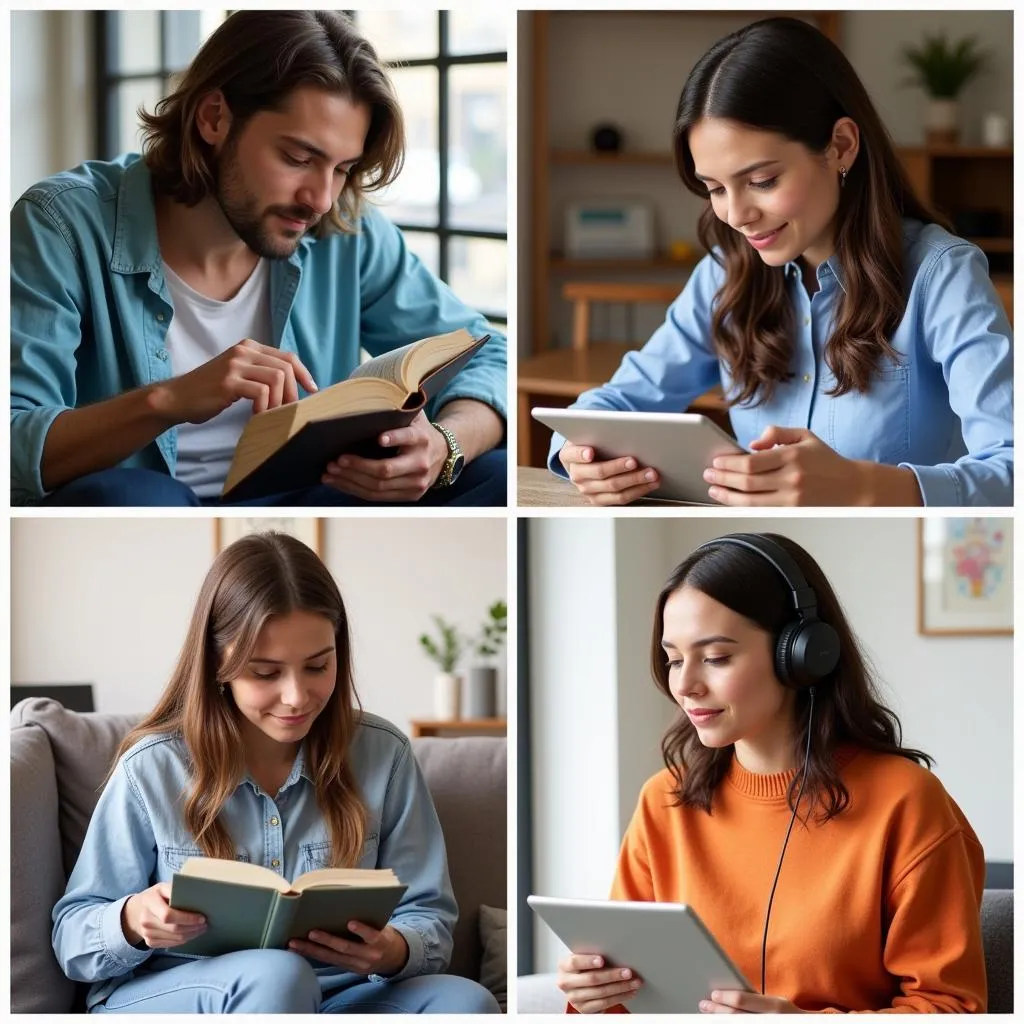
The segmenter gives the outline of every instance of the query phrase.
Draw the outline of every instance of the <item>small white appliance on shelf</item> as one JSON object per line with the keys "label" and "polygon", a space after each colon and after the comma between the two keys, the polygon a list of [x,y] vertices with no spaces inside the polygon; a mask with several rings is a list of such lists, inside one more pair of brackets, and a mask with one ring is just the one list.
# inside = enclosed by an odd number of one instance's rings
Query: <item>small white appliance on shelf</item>
{"label": "small white appliance on shelf", "polygon": [[653,205],[648,201],[636,199],[592,199],[572,202],[566,211],[565,241],[566,257],[573,259],[651,259],[655,253]]}

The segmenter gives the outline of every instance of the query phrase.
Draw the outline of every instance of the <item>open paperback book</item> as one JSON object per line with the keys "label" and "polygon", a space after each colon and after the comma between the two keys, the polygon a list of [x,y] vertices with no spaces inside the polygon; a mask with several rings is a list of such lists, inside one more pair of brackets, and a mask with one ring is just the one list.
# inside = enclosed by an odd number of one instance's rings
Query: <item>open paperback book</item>
{"label": "open paperback book", "polygon": [[203,857],[188,859],[172,879],[171,907],[205,915],[208,928],[200,936],[173,949],[175,953],[212,956],[245,949],[286,948],[290,938],[304,938],[315,929],[355,941],[359,939],[346,928],[349,921],[359,921],[377,929],[383,928],[407,889],[390,869],[324,869],[305,873],[290,883],[265,867],[229,860]]}
{"label": "open paperback book", "polygon": [[462,328],[451,333],[423,339],[371,359],[357,367],[347,379],[294,402],[252,416],[242,432],[221,494],[224,501],[241,501],[319,484],[328,463],[345,453],[369,458],[389,456],[394,450],[381,448],[376,439],[384,431],[408,425],[428,403],[462,368],[490,336],[475,339]]}

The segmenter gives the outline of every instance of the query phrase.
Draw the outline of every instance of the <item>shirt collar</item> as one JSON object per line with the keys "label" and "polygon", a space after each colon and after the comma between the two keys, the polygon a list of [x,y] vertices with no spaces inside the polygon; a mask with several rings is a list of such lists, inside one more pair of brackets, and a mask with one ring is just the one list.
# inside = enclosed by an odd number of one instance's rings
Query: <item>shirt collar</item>
{"label": "shirt collar", "polygon": [[[277,794],[279,796],[302,778],[306,779],[312,786],[316,784],[307,767],[306,746],[304,741],[299,749],[289,774]],[[258,795],[264,792],[247,770],[239,785],[249,784]]]}
{"label": "shirt collar", "polygon": [[152,273],[162,268],[150,172],[143,159],[135,158],[133,162],[127,164],[118,188],[115,228],[110,266],[112,272],[126,274],[146,272]]}
{"label": "shirt collar", "polygon": [[[816,269],[816,275],[820,289],[824,288],[830,278],[834,278],[842,290],[846,293],[845,275],[837,256],[835,253]],[[791,280],[802,281],[801,269],[797,260],[787,262],[784,269],[787,278]]]}

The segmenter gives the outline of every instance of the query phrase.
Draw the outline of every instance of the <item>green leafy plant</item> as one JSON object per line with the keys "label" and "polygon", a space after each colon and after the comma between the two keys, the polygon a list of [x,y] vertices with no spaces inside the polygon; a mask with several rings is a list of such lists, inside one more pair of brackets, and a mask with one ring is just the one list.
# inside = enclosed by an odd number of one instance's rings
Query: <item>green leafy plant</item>
{"label": "green leafy plant", "polygon": [[955,44],[950,42],[944,32],[934,35],[926,35],[923,43],[917,46],[903,46],[901,53],[903,61],[911,67],[913,73],[901,84],[921,86],[933,99],[954,99],[968,82],[984,70],[990,59],[990,52],[979,49],[977,36],[965,37]]}
{"label": "green leafy plant", "polygon": [[419,638],[420,646],[430,659],[438,665],[442,672],[452,673],[465,649],[466,640],[459,633],[456,627],[437,614],[432,617],[440,637],[435,638],[427,634],[421,634]]}
{"label": "green leafy plant", "polygon": [[475,653],[482,657],[492,657],[500,653],[505,643],[507,631],[507,603],[499,599],[488,608],[487,617],[478,636],[474,642]]}

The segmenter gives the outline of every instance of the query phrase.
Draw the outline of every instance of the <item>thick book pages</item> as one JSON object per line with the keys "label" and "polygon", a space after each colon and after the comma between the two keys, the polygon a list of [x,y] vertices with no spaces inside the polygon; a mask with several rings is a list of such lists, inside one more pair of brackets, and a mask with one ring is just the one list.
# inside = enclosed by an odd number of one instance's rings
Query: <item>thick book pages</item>
{"label": "thick book pages", "polygon": [[490,336],[474,340],[465,330],[417,342],[362,364],[348,379],[298,401],[252,417],[242,433],[221,495],[224,501],[241,501],[319,484],[327,464],[344,453],[373,458],[393,454],[395,449],[384,449],[375,441],[382,431],[407,426],[425,405],[456,375]]}
{"label": "thick book pages", "polygon": [[171,907],[205,914],[208,929],[194,940],[174,948],[175,953],[212,956],[239,950],[258,948],[286,948],[290,938],[306,938],[311,930],[317,929],[352,940],[357,937],[346,929],[349,921],[359,921],[379,929],[385,925],[406,890],[390,870],[323,870],[300,876],[292,886],[268,869],[242,863],[205,858],[190,859],[172,879]]}

